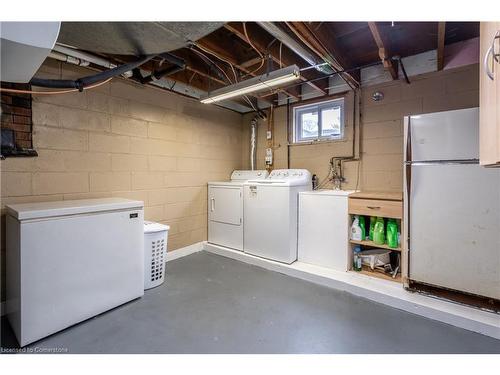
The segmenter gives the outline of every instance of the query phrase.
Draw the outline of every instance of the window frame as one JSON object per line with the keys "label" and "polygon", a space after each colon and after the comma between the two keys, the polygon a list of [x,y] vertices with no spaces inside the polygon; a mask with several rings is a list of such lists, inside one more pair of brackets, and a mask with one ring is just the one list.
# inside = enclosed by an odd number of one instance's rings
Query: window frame
{"label": "window frame", "polygon": [[[293,122],[292,141],[293,144],[305,144],[318,142],[341,141],[345,139],[345,97],[338,97],[336,98],[317,102],[294,106],[292,109]],[[340,135],[330,135],[322,136],[322,116],[321,114],[322,110],[330,108],[337,108],[340,107]],[[317,110],[318,116],[318,136],[312,137],[301,137],[302,131],[302,121],[298,119],[306,112],[312,112]]]}

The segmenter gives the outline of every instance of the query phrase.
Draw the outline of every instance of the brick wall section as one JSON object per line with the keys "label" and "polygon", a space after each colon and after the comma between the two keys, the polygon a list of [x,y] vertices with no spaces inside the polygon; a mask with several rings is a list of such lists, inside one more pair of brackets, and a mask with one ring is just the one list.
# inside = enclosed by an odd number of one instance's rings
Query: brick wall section
{"label": "brick wall section", "polygon": [[[32,99],[30,94],[16,94],[1,92],[1,129],[13,129],[15,136],[15,140],[18,147],[23,148],[32,148]],[[29,90],[32,88],[27,84],[20,84],[2,83],[2,88],[11,88],[23,90]]]}
{"label": "brick wall section", "polygon": [[[403,151],[403,116],[410,114],[418,114],[474,107],[479,106],[479,66],[475,64],[458,68],[411,77],[411,85],[407,84],[403,81],[393,81],[373,86],[363,87],[361,91],[360,149],[361,163],[354,162],[346,163],[344,172],[347,182],[343,185],[343,189],[354,189],[359,176],[358,188],[365,190],[390,191],[402,191],[403,177],[402,173]],[[347,142],[337,142],[304,146],[292,146],[290,152],[290,168],[307,168],[321,180],[328,174],[330,157],[345,155],[351,144],[349,135],[352,127],[348,118]],[[277,107],[275,114],[275,133],[277,145],[274,168],[286,168],[287,163],[286,150],[287,139],[286,126],[286,107]],[[258,167],[263,169],[266,143],[265,136],[266,126],[265,122],[259,122],[258,153]],[[252,115],[245,115],[243,122],[243,139],[242,162],[244,168],[249,166],[248,147],[248,128]],[[378,90],[383,92],[385,96],[383,101],[375,102],[370,98],[373,92]]]}
{"label": "brick wall section", "polygon": [[[207,239],[207,181],[227,179],[233,169],[241,168],[242,115],[158,89],[145,87],[116,78],[109,84],[81,93],[33,97],[33,142],[39,156],[32,158],[11,158],[1,161],[1,206],[10,203],[109,197],[121,197],[145,201],[145,219],[170,224],[168,251]],[[39,74],[44,77],[68,79],[90,74],[88,70],[52,62],[43,66]]]}

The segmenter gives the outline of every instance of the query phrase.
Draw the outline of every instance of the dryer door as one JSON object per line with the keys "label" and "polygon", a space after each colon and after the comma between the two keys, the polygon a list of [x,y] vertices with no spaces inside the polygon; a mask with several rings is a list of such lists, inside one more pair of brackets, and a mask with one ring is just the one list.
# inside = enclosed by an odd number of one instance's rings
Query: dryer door
{"label": "dryer door", "polygon": [[208,193],[208,220],[217,222],[235,225],[241,225],[242,221],[242,213],[243,209],[242,204],[242,187],[220,186],[209,186]]}

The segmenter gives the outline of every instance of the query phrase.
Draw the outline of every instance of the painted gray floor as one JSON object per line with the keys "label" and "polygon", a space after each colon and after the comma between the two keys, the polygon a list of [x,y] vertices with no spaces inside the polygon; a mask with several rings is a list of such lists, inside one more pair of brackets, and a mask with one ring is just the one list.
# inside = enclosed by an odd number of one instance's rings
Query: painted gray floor
{"label": "painted gray floor", "polygon": [[[31,348],[66,348],[72,353],[500,353],[500,341],[389,307],[339,291],[317,285],[206,252],[201,252],[167,263],[167,281],[160,287],[147,291],[144,297],[129,303],[32,344]],[[12,347],[16,344],[8,324],[2,320],[2,347]]]}

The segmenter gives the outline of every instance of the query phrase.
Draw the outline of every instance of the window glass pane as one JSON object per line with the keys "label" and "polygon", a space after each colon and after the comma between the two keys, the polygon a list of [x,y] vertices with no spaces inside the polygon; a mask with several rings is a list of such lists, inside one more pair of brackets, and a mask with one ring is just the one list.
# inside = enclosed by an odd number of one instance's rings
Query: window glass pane
{"label": "window glass pane", "polygon": [[303,112],[300,117],[301,119],[301,138],[305,138],[318,137],[318,111],[312,111],[310,112]]}
{"label": "window glass pane", "polygon": [[321,111],[322,131],[321,136],[341,136],[341,107],[333,107],[331,108],[326,108]]}

